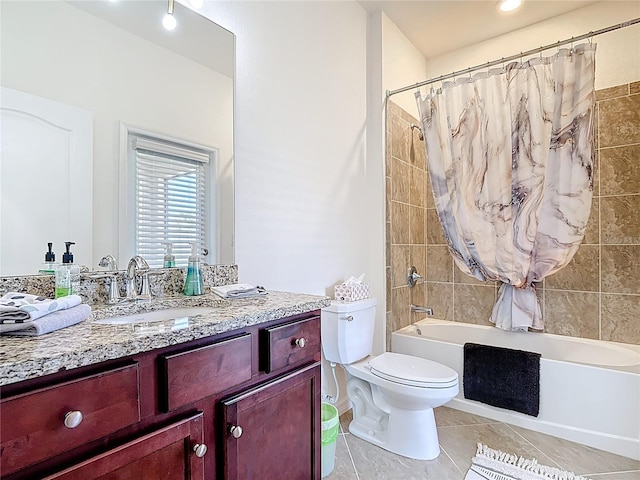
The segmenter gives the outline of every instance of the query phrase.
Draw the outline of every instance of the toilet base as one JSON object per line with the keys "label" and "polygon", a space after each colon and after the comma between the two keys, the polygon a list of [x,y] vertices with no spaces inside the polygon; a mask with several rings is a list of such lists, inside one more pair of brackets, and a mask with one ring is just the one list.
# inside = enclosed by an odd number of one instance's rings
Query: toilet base
{"label": "toilet base", "polygon": [[351,378],[348,383],[348,394],[353,406],[353,420],[349,426],[350,433],[364,440],[396,454],[410,458],[421,460],[433,460],[439,455],[440,451],[434,413],[432,408],[421,410],[405,410],[386,404],[383,410],[374,404],[371,386],[368,382],[355,378]]}

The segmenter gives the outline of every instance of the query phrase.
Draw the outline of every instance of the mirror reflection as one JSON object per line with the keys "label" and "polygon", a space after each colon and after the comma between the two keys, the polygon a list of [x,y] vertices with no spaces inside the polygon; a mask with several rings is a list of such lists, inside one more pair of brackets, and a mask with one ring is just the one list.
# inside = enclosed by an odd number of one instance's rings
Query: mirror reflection
{"label": "mirror reflection", "polygon": [[[135,252],[134,224],[136,208],[131,199],[132,177],[128,157],[127,133],[142,134],[212,151],[210,185],[207,190],[207,256],[201,257],[205,263],[233,263],[233,99],[234,35],[177,2],[175,6],[176,29],[168,33],[161,25],[167,6],[166,0],[69,2],[58,1],[0,2],[0,39],[3,95],[0,99],[2,127],[2,154],[0,166],[0,276],[37,274],[44,261],[48,242],[52,242],[57,261],[61,262],[66,242],[71,240],[75,263],[96,269],[100,258],[112,254],[123,266]],[[52,114],[67,109],[82,118],[89,131]]]}

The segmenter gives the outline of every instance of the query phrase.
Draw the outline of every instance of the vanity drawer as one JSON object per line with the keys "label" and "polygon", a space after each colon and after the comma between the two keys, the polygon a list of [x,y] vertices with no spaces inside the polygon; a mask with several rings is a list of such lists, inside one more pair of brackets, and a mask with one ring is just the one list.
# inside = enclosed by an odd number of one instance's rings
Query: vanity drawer
{"label": "vanity drawer", "polygon": [[228,389],[251,379],[251,366],[252,360],[251,335],[247,333],[217,343],[175,354],[165,355],[160,356],[161,378],[161,408],[166,412],[179,408]]}
{"label": "vanity drawer", "polygon": [[260,346],[260,368],[267,373],[290,366],[297,365],[310,361],[316,361],[320,359],[320,315],[309,318],[260,330],[259,336]]}
{"label": "vanity drawer", "polygon": [[138,366],[134,364],[51,386],[1,400],[0,407],[2,414],[0,423],[2,476],[109,434],[140,421],[139,377]]}

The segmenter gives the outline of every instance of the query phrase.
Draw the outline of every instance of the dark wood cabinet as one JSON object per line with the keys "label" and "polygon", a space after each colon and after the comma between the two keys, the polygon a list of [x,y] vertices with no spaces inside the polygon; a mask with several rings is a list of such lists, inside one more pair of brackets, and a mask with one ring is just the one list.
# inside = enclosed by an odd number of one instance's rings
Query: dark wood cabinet
{"label": "dark wood cabinet", "polygon": [[[319,311],[313,311],[246,328],[59,373],[4,386],[0,403],[0,476],[3,480],[46,479],[67,480],[172,480],[259,479],[284,478],[288,480],[321,478],[320,447],[320,332]],[[230,425],[242,426],[242,436],[237,428],[230,434]],[[71,426],[79,411],[81,419],[77,426]]]}
{"label": "dark wood cabinet", "polygon": [[203,437],[203,414],[199,413],[191,417],[137,438],[122,445],[90,458],[62,471],[46,477],[45,480],[129,480],[140,479],[185,480],[204,480],[204,468]]}
{"label": "dark wood cabinet", "polygon": [[308,367],[222,401],[221,406],[223,421],[220,426],[223,445],[223,479],[228,480],[255,480],[285,478],[289,480],[311,480],[321,478],[320,442],[314,440],[320,438],[320,418],[317,414],[320,407],[320,365],[314,364]]}

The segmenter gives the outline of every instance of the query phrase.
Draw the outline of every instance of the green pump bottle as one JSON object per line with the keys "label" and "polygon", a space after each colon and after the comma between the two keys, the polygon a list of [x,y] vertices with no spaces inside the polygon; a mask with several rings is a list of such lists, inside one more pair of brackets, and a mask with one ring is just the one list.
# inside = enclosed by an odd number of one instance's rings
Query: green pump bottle
{"label": "green pump bottle", "polygon": [[200,295],[204,294],[204,284],[201,270],[199,257],[197,251],[197,242],[190,242],[192,249],[191,255],[189,259],[186,278],[183,293],[188,296]]}

